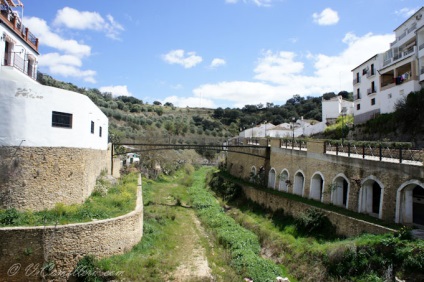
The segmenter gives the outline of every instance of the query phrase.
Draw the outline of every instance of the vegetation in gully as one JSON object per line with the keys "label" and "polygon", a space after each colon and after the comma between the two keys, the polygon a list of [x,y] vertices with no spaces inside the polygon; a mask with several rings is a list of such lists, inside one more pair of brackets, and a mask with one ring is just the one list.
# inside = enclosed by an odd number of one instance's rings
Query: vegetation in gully
{"label": "vegetation in gully", "polygon": [[296,219],[285,214],[283,210],[271,211],[243,198],[240,194],[240,186],[216,173],[211,182],[211,189],[228,200],[227,205],[232,208],[226,213],[232,216],[240,225],[254,232],[259,238],[262,250],[262,255],[271,259],[279,265],[283,265],[291,275],[302,281],[392,281],[395,276],[410,281],[421,281],[424,277],[424,243],[420,240],[412,240],[408,228],[401,228],[396,234],[374,235],[363,235],[356,238],[347,239],[335,236],[334,228],[322,212],[315,208],[310,209]]}

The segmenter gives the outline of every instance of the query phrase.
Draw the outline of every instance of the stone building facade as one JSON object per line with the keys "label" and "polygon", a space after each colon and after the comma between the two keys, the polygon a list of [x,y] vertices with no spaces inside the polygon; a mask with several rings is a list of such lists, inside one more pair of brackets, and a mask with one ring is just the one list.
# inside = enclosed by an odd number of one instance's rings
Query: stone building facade
{"label": "stone building facade", "polygon": [[[387,222],[394,222],[404,224],[424,225],[424,196],[424,170],[422,165],[414,165],[338,156],[326,153],[324,141],[308,141],[307,148],[302,150],[286,148],[280,145],[280,140],[276,139],[262,140],[257,149],[250,148],[240,149],[244,153],[228,152],[227,167],[232,175],[248,180],[252,178],[252,174],[260,172],[258,168],[262,168],[266,184],[268,188],[294,194],[324,203],[336,205],[352,211],[371,215]],[[250,154],[255,151],[256,155]]]}

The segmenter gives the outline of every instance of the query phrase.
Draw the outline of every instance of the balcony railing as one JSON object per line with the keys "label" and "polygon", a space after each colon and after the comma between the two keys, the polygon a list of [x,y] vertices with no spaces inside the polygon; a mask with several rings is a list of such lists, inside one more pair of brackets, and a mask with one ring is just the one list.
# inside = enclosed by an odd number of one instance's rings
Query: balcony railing
{"label": "balcony railing", "polygon": [[398,37],[398,41],[402,40],[407,34],[406,30],[405,32],[404,32]]}
{"label": "balcony railing", "polygon": [[368,71],[366,77],[367,75],[367,79],[368,78],[372,76],[375,75],[375,72],[373,71]]}
{"label": "balcony railing", "polygon": [[360,82],[360,78],[357,78],[353,79],[353,84],[356,84]]}
{"label": "balcony railing", "polygon": [[18,17],[14,14],[12,9],[4,2],[4,3],[0,5],[0,20],[4,22],[6,24],[19,36],[26,42],[35,50],[38,51],[38,38],[36,38],[31,32],[30,33],[28,28],[24,26],[20,18]]}
{"label": "balcony railing", "polygon": [[414,53],[415,49],[415,46],[409,48],[403,52],[403,56],[405,56],[405,57],[413,53]]}
{"label": "balcony railing", "polygon": [[424,49],[424,43],[420,45],[419,46],[419,50],[420,50]]}
{"label": "balcony railing", "polygon": [[424,67],[422,67],[420,73],[420,74],[424,74]]}
{"label": "balcony railing", "polygon": [[24,63],[29,61],[25,60],[19,56],[16,55],[17,52],[11,52],[7,53],[6,51],[5,55],[5,58],[3,62],[4,67],[5,66],[10,66],[15,68],[32,78],[36,80],[36,68],[35,64],[27,64],[27,65]]}
{"label": "balcony railing", "polygon": [[367,95],[370,95],[372,92],[370,87],[368,90],[367,88]]}

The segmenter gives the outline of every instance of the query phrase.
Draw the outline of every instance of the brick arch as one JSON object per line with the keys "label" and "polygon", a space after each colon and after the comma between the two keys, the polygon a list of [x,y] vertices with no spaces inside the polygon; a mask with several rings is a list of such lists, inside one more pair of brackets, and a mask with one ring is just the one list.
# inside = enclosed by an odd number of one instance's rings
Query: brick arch
{"label": "brick arch", "polygon": [[270,188],[275,189],[276,177],[276,170],[273,168],[271,168],[268,175],[268,188]]}
{"label": "brick arch", "polygon": [[304,192],[305,182],[305,175],[303,171],[298,169],[294,175],[293,188],[293,194],[303,196]]}
{"label": "brick arch", "polygon": [[349,180],[343,173],[339,173],[334,178],[332,182],[331,189],[331,203],[338,206],[342,206],[346,208],[346,210],[349,206],[350,181]]}
{"label": "brick arch", "polygon": [[[397,189],[395,223],[410,224],[416,223],[414,217],[418,212],[423,215],[424,211],[424,199],[417,198],[414,202],[414,192],[416,188],[420,187],[424,190],[424,183],[418,180],[413,179],[403,183],[403,184]],[[420,225],[423,225],[422,222],[419,222]]]}
{"label": "brick arch", "polygon": [[287,169],[283,169],[280,174],[279,177],[279,186],[278,190],[281,191],[288,192],[288,189],[290,185],[290,180],[289,176],[290,176],[289,172]]}
{"label": "brick arch", "polygon": [[309,198],[319,201],[323,201],[324,183],[325,183],[323,174],[320,172],[315,172],[311,178],[309,194]]}
{"label": "brick arch", "polygon": [[381,219],[383,215],[382,210],[383,206],[384,186],[380,180],[376,177],[374,175],[370,175],[361,181],[361,187],[359,191],[358,206],[358,212],[365,213],[372,215]]}

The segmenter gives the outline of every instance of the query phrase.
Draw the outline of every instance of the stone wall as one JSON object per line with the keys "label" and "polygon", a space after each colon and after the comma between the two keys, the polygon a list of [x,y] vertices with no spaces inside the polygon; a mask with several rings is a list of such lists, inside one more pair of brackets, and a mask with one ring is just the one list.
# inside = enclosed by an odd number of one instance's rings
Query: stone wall
{"label": "stone wall", "polygon": [[[296,218],[303,213],[307,211],[311,206],[287,198],[250,187],[244,186],[243,191],[247,198],[273,211],[283,209],[285,213]],[[382,234],[390,232],[394,232],[394,230],[385,227],[360,220],[326,210],[322,210],[336,228],[337,234],[349,237],[356,236],[365,233],[378,234]]]}
{"label": "stone wall", "polygon": [[[301,195],[306,198],[312,198],[311,190],[313,177],[319,175],[318,179],[322,180],[322,188],[320,201],[328,204],[332,203],[332,194],[335,188],[335,179],[341,177],[346,180],[348,184],[347,209],[357,212],[362,211],[359,206],[364,204],[360,200],[360,196],[364,191],[365,181],[376,182],[380,185],[382,202],[379,214],[371,213],[369,214],[391,223],[395,222],[396,214],[399,210],[397,200],[399,188],[405,183],[412,180],[420,183],[424,183],[424,171],[422,166],[418,166],[403,164],[351,158],[327,154],[324,153],[324,143],[319,141],[308,141],[307,150],[281,148],[279,141],[271,139],[269,156],[267,160],[267,148],[237,148],[245,154],[235,153],[228,153],[227,168],[233,176],[248,180],[252,165],[258,169],[264,166],[268,185],[270,170],[275,172],[274,189],[279,189],[279,177],[283,170],[288,173],[288,193],[294,193],[295,175],[301,175],[304,179]],[[254,151],[266,157],[261,157],[250,155]]]}
{"label": "stone wall", "polygon": [[110,149],[106,150],[54,147],[0,147],[0,208],[14,208],[22,210],[40,210],[52,208],[59,202],[66,204],[82,203],[91,193],[95,185],[96,179],[102,171],[108,172],[111,166]]}
{"label": "stone wall", "polygon": [[143,207],[141,193],[141,177],[140,177],[136,210],[130,213],[116,218],[85,223],[59,226],[33,227],[20,227],[0,228],[0,281],[41,281],[41,276],[47,272],[42,270],[45,263],[52,263],[54,268],[49,277],[53,281],[67,281],[67,278],[75,268],[78,261],[85,255],[94,255],[97,259],[117,254],[121,254],[129,250],[142,239],[143,231]]}

